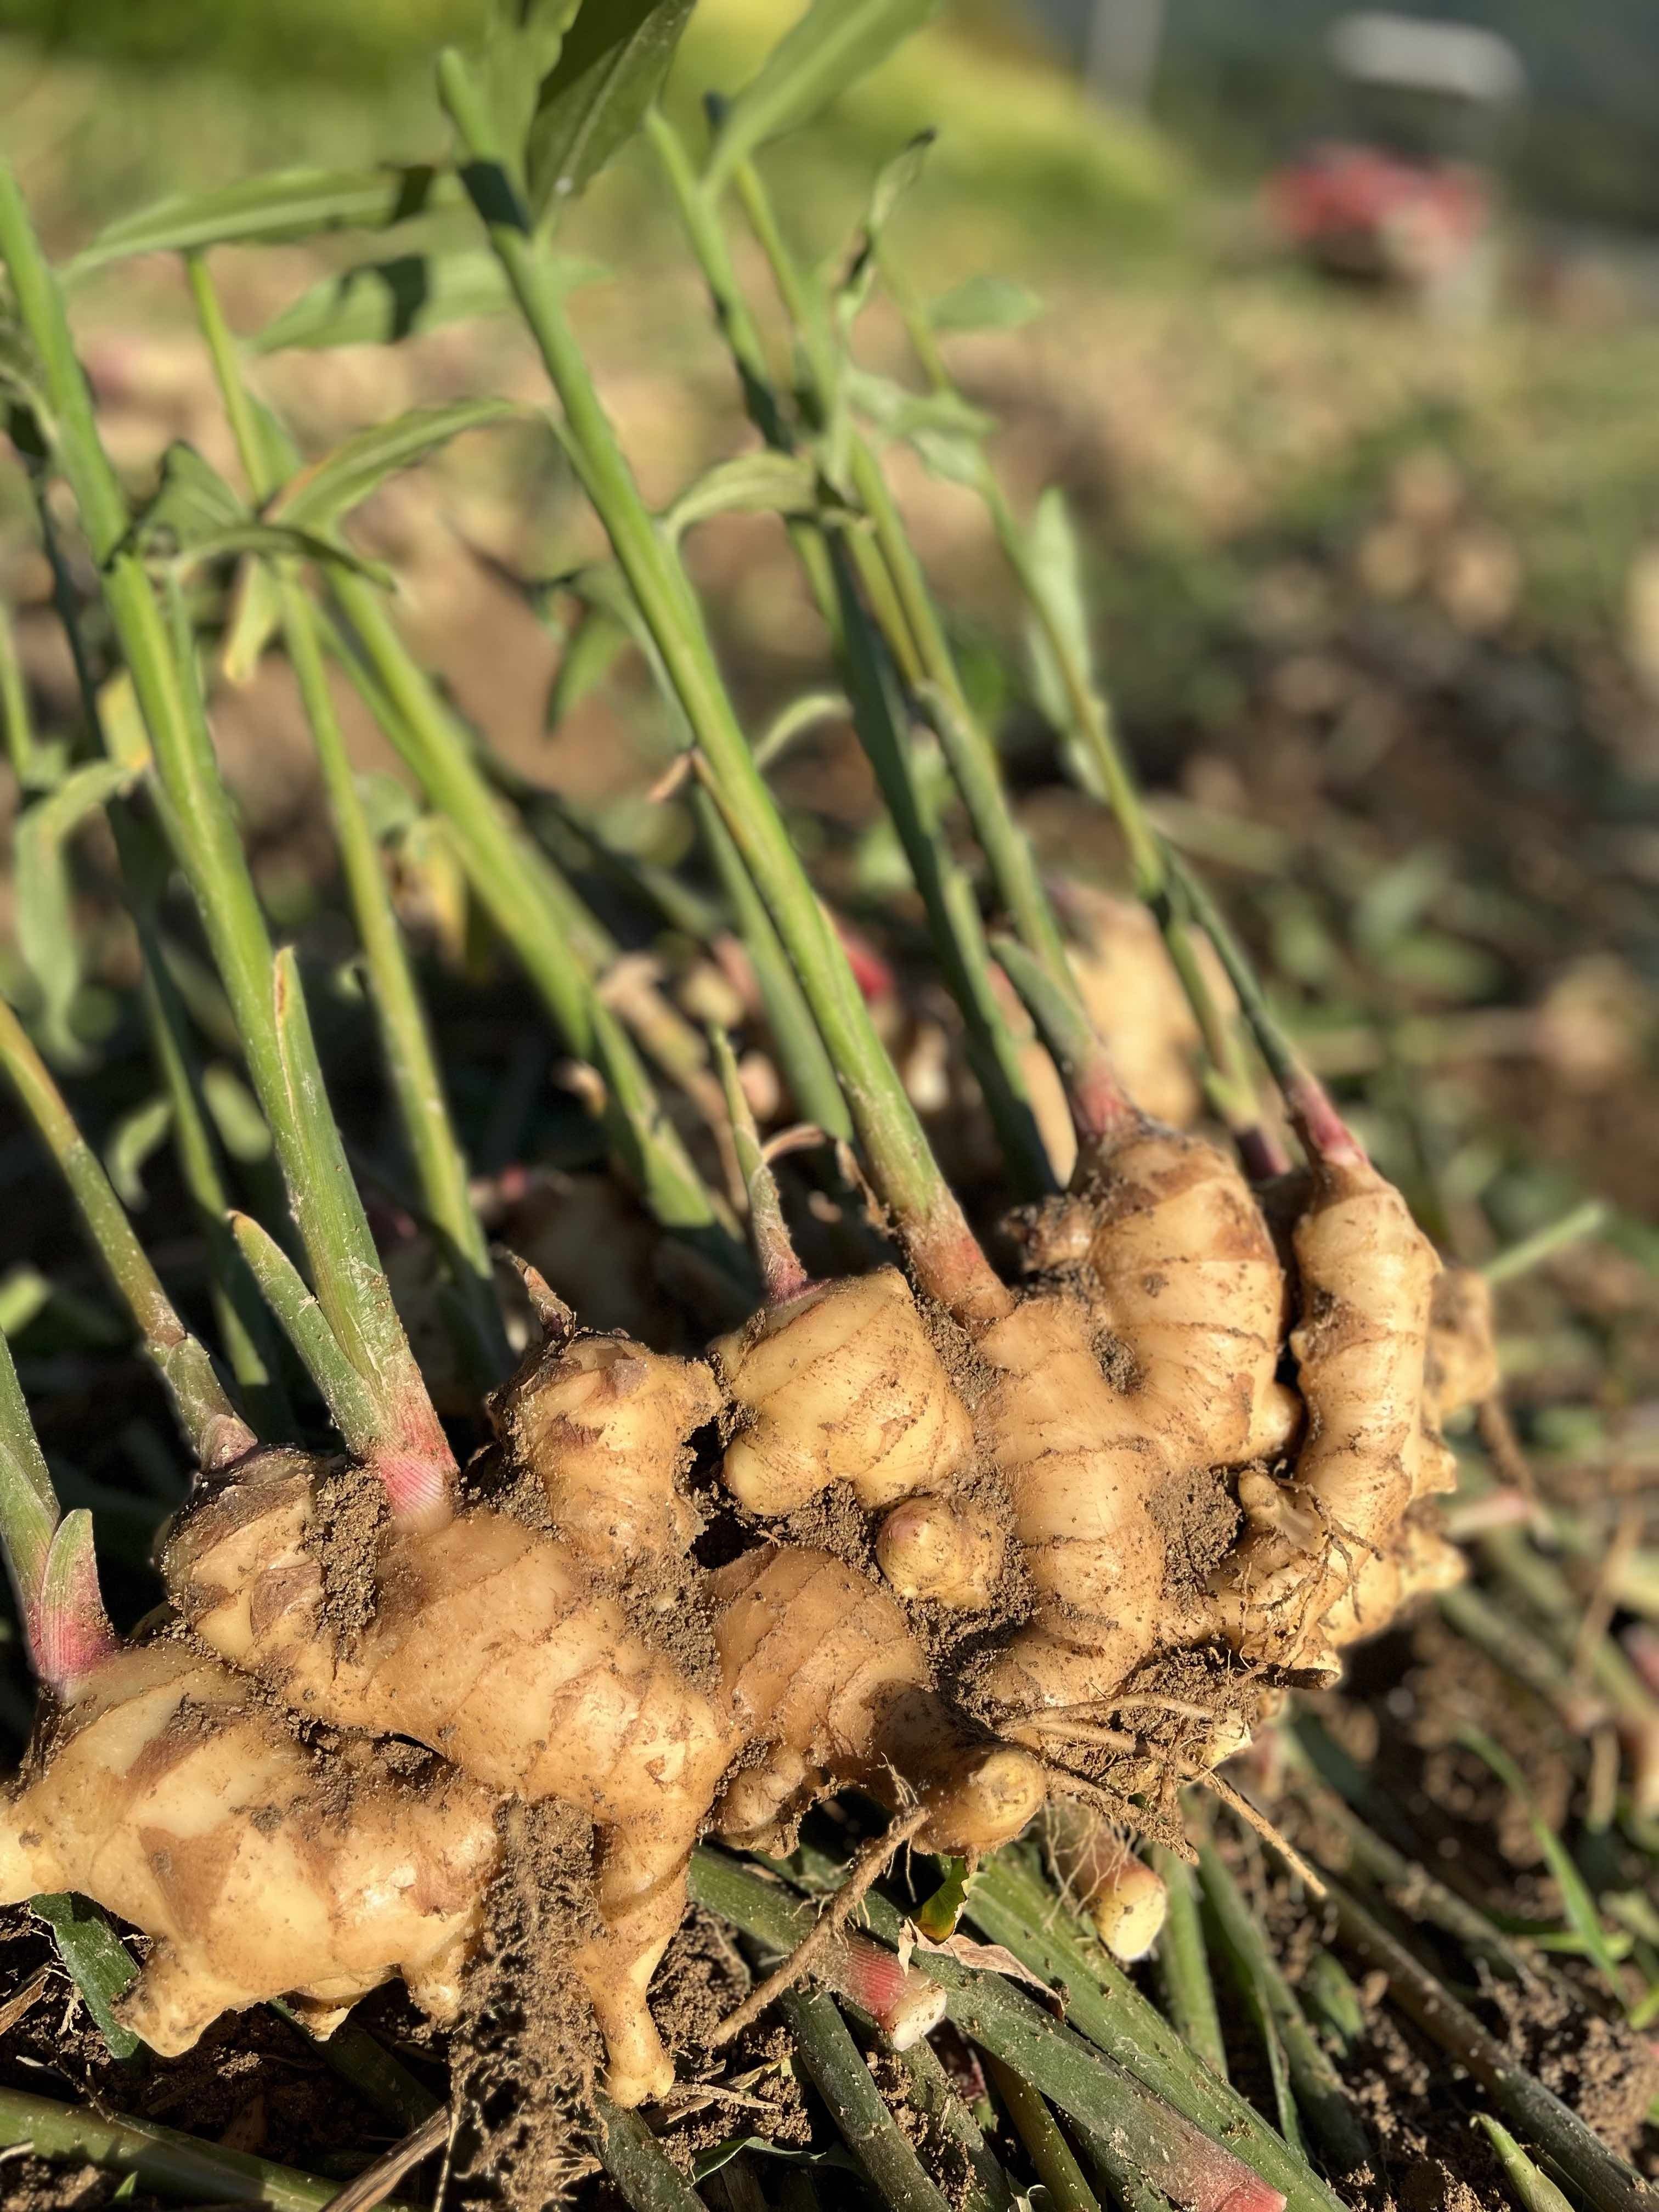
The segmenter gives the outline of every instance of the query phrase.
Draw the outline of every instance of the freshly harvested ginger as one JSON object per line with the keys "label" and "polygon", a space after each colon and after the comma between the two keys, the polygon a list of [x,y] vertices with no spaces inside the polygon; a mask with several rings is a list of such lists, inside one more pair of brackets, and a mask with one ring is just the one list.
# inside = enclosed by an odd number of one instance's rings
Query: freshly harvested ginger
{"label": "freshly harvested ginger", "polygon": [[[184,1631],[49,1676],[61,1699],[0,1837],[0,1873],[14,1894],[48,1883],[82,1887],[158,1940],[127,2014],[159,2050],[181,2049],[220,2008],[282,1992],[336,2008],[395,1971],[436,2014],[450,2010],[499,1851],[495,1816],[510,1800],[554,1802],[592,1823],[595,1925],[572,1953],[606,2042],[609,2093],[623,2105],[665,2095],[674,2075],[648,2008],[651,1977],[684,1911],[689,1854],[703,1832],[776,1850],[816,1797],[853,1783],[891,1808],[920,1846],[973,1857],[1018,1835],[1090,1747],[1135,1746],[1134,1711],[1159,1705],[1157,1668],[1186,1653],[1232,1651],[1260,1683],[1335,1666],[1334,1652],[1456,1566],[1425,1516],[1449,1463],[1438,1427],[1452,1398],[1484,1376],[1474,1304],[1450,1312],[1435,1255],[1328,1108],[1300,1117],[1311,1167],[1285,1266],[1249,1186],[1211,1144],[1146,1121],[1097,1064],[1072,1085],[1079,1151],[1072,1190],[1023,1222],[1030,1283],[1011,1291],[962,1243],[938,1315],[896,1269],[814,1285],[796,1262],[750,1121],[738,1126],[768,1302],[702,1364],[580,1330],[550,1293],[538,1296],[548,1336],[492,1401],[498,1444],[471,1483],[424,1484],[417,1501],[326,1457],[255,1447],[212,1474],[168,1539],[164,1571]],[[1119,1844],[1061,1819],[1052,1839],[1109,1942],[1132,1955],[1156,1933],[1158,1885]],[[1164,1500],[1200,1482],[1231,1485],[1243,1529],[1201,1588],[1172,1576]],[[724,1567],[702,1569],[685,1478],[696,1433],[724,1437],[721,1475],[737,1509],[771,1527]],[[838,1483],[866,1516],[879,1577],[777,1527]],[[939,1679],[905,1607],[927,1600],[917,1629],[955,1615],[980,1645],[969,1671]],[[1202,1765],[1227,1755],[1249,1733],[1237,1682],[1182,1755]],[[324,1760],[293,1736],[276,1707],[344,1733]],[[393,1774],[376,1747],[395,1736],[434,1754],[412,1778]]]}

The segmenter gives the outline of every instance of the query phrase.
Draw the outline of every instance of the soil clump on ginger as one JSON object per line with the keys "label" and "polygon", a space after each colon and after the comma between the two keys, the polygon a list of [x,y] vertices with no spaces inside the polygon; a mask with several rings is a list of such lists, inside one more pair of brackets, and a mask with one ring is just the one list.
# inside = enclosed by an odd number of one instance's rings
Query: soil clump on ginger
{"label": "soil clump on ginger", "polygon": [[497,1816],[503,1847],[501,1872],[486,1899],[484,1938],[469,1973],[463,2016],[449,2044],[453,2094],[459,2109],[454,2170],[459,2202],[505,2203],[511,2212],[534,2212],[566,2197],[589,2164],[587,2109],[604,2055],[598,2025],[570,1961],[576,1947],[601,1927],[592,1898],[592,1825],[555,1802],[538,1804],[507,1803]]}
{"label": "soil clump on ginger", "polygon": [[377,1600],[377,1562],[388,1516],[384,1487],[366,1468],[344,1461],[331,1465],[316,1483],[314,1515],[307,1543],[322,1571],[324,1613],[349,1644],[374,1620]]}

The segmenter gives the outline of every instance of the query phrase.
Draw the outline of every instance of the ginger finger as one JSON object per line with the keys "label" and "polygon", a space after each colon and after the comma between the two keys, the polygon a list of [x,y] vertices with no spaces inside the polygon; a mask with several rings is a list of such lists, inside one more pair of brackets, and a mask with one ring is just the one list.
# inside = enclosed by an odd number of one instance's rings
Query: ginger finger
{"label": "ginger finger", "polygon": [[685,1552],[697,1533],[696,1517],[676,1485],[690,1458],[688,1438],[719,1413],[721,1397],[713,1375],[703,1363],[659,1355],[621,1334],[550,1340],[495,1395],[489,1407],[492,1421],[518,1467],[533,1472],[546,1493],[559,1534],[569,1546],[600,1565],[623,1565],[644,1556]]}
{"label": "ginger finger", "polygon": [[713,1347],[718,1370],[744,1420],[726,1448],[721,1474],[727,1487],[750,1511],[772,1517],[796,1511],[837,1480],[845,1480],[866,1512],[889,1514],[877,1538],[877,1558],[902,1594],[968,1611],[985,1607],[1002,1569],[1005,1538],[999,1516],[966,1505],[960,1523],[952,1525],[973,1443],[973,1422],[933,1343],[908,1285],[895,1267],[824,1285],[809,1282],[794,1252],[727,1041],[714,1038],[750,1206],[751,1229],[769,1297],[760,1314]]}

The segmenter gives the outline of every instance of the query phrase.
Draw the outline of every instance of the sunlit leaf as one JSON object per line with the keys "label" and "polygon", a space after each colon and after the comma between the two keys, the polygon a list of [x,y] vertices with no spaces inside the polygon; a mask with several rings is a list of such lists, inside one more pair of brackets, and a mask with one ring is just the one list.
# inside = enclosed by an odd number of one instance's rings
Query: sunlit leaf
{"label": "sunlit leaf", "polygon": [[816,472],[809,456],[768,449],[744,453],[714,465],[681,494],[662,517],[663,528],[675,539],[692,525],[723,512],[801,514],[811,511],[816,494]]}
{"label": "sunlit leaf", "polygon": [[191,445],[175,440],[163,455],[158,489],[134,521],[132,538],[144,551],[183,552],[237,526],[252,521],[252,513],[239,494]]}
{"label": "sunlit leaf", "polygon": [[838,293],[836,306],[842,329],[848,331],[865,306],[877,269],[877,254],[881,234],[902,199],[918,179],[936,134],[928,130],[912,139],[880,168],[872,190],[856,249]]}
{"label": "sunlit leaf", "polygon": [[415,410],[358,433],[296,477],[271,502],[264,519],[311,532],[327,531],[392,475],[428,459],[453,438],[466,431],[513,419],[520,410],[508,400],[486,398]]}
{"label": "sunlit leaf", "polygon": [[989,418],[952,392],[915,393],[890,378],[851,366],[843,372],[843,393],[849,406],[884,436],[908,442],[933,472],[951,481],[972,484],[979,476],[982,443],[991,427]]}
{"label": "sunlit leaf", "polygon": [[220,666],[226,680],[238,686],[252,682],[262,657],[281,624],[281,598],[277,580],[268,561],[249,555],[239,571],[221,653]]}
{"label": "sunlit leaf", "polygon": [[726,108],[709,161],[710,184],[719,185],[737,164],[773,137],[807,123],[828,104],[886,58],[887,55],[933,13],[939,0],[817,0],[773,51],[758,73]]}
{"label": "sunlit leaf", "polygon": [[122,2060],[132,2057],[138,2049],[138,2037],[116,2021],[112,2007],[136,1977],[138,1968],[100,1908],[82,1897],[66,1893],[45,1893],[30,1899],[30,1910],[50,1927],[62,1959],[112,2054]]}
{"label": "sunlit leaf", "polygon": [[635,131],[663,82],[690,15],[693,0],[586,0],[565,35],[556,65],[542,85],[526,142],[526,170],[532,209],[539,216],[554,202],[579,193]]}
{"label": "sunlit leaf", "polygon": [[630,641],[628,628],[605,608],[586,605],[567,635],[558,666],[548,694],[544,720],[546,728],[554,729],[605,677],[617,658]]}
{"label": "sunlit leaf", "polygon": [[499,313],[511,304],[511,294],[497,257],[488,249],[411,256],[358,265],[313,286],[252,339],[251,350],[263,355],[290,348],[322,348],[366,343],[390,344],[460,319]]}
{"label": "sunlit leaf", "polygon": [[[1041,495],[1026,537],[1033,589],[1048,619],[1066,644],[1068,653],[1093,678],[1093,664],[1080,550],[1061,490],[1055,485]],[[1065,731],[1069,722],[1069,705],[1061,677],[1042,622],[1034,617],[1027,624],[1027,643],[1036,700],[1042,714],[1056,730]],[[1085,788],[1103,797],[1093,757],[1079,744],[1067,746],[1067,768]]]}
{"label": "sunlit leaf", "polygon": [[145,252],[195,250],[225,243],[270,243],[305,238],[340,228],[382,229],[442,205],[456,204],[461,196],[456,179],[426,164],[349,171],[298,168],[254,177],[226,187],[171,197],[109,224],[62,272],[66,282],[114,260]]}
{"label": "sunlit leaf", "polygon": [[542,84],[556,65],[568,25],[577,12],[580,0],[494,0],[483,40],[480,72],[501,143],[517,152],[521,151]]}

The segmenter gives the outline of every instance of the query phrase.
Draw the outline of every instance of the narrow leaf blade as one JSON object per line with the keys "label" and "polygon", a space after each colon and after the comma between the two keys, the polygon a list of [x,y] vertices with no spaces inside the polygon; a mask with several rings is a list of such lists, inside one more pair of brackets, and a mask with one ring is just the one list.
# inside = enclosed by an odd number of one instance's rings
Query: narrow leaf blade
{"label": "narrow leaf blade", "polygon": [[734,511],[793,514],[809,513],[814,505],[817,477],[808,456],[766,449],[742,454],[714,465],[684,491],[662,518],[665,529],[675,539],[694,524],[720,514]]}
{"label": "narrow leaf blade", "polygon": [[511,294],[497,257],[487,249],[448,253],[417,254],[360,264],[313,286],[253,337],[250,350],[263,355],[292,348],[319,349],[366,343],[390,344],[459,320],[499,313],[510,305]]}
{"label": "narrow leaf blade", "polygon": [[427,165],[405,165],[349,171],[298,168],[269,173],[206,191],[173,196],[110,224],[69,264],[63,275],[69,283],[108,263],[144,252],[199,250],[222,243],[277,243],[339,228],[383,229],[442,205],[454,204],[460,196],[457,179]]}
{"label": "narrow leaf blade", "polygon": [[539,217],[553,202],[578,194],[636,131],[665,79],[690,13],[693,0],[586,0],[565,35],[558,63],[543,83],[525,151],[526,179],[532,210]]}
{"label": "narrow leaf blade", "polygon": [[710,158],[710,186],[719,186],[736,165],[770,139],[808,122],[835,98],[877,66],[933,13],[939,0],[817,0],[774,50],[760,70],[728,107]]}
{"label": "narrow leaf blade", "polygon": [[125,2060],[138,2050],[138,2038],[115,2021],[112,2007],[137,1975],[138,1969],[101,1911],[84,1898],[67,1893],[42,1893],[30,1900],[30,1910],[50,1927],[62,1959],[113,2056]]}
{"label": "narrow leaf blade", "polygon": [[462,432],[513,419],[520,410],[508,400],[486,398],[415,410],[357,434],[295,478],[271,504],[265,520],[313,533],[328,530],[392,474],[425,460]]}

